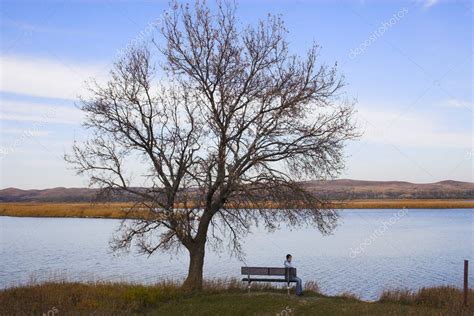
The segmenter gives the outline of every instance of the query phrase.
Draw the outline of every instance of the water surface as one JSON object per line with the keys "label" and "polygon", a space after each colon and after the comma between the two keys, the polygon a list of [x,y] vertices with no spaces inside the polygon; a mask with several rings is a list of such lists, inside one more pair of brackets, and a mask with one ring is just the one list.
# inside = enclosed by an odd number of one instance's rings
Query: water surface
{"label": "water surface", "polygon": [[[473,267],[474,233],[473,209],[456,209],[452,210],[342,210],[340,224],[332,236],[322,236],[315,228],[291,229],[285,227],[273,234],[257,228],[243,241],[246,256],[242,261],[224,252],[207,251],[204,272],[206,278],[240,278],[240,267],[244,265],[255,266],[282,266],[286,252],[292,254],[302,280],[314,280],[319,284],[322,292],[331,295],[348,291],[368,300],[376,299],[384,288],[402,288],[417,289],[421,287],[450,284],[461,287],[463,280],[463,259],[469,259]],[[55,218],[28,218],[0,217],[0,288],[26,283],[32,280],[64,279],[85,281],[92,280],[107,280],[151,283],[166,279],[183,279],[186,275],[188,258],[184,251],[176,253],[157,253],[148,258],[134,253],[118,256],[111,253],[108,244],[114,231],[120,224],[120,220],[102,219]],[[470,269],[470,284],[474,284],[474,270]]]}

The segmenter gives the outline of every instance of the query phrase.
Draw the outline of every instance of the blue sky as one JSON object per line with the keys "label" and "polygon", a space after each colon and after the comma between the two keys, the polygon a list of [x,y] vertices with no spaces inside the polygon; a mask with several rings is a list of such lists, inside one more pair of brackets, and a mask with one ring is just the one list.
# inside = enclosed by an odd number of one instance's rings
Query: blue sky
{"label": "blue sky", "polygon": [[[345,90],[348,96],[357,99],[357,120],[365,134],[359,141],[349,144],[346,150],[346,168],[339,178],[433,182],[449,179],[473,182],[472,96],[473,50],[472,18],[474,13],[471,1],[304,1],[240,1],[238,14],[243,25],[255,22],[269,13],[282,14],[289,32],[290,50],[303,54],[313,41],[322,46],[320,61],[331,64],[337,61],[348,85]],[[150,25],[159,22],[160,16],[167,7],[167,1],[1,1],[1,25],[0,146],[1,176],[0,187],[43,188],[62,186],[79,187],[87,185],[86,179],[75,176],[61,157],[70,149],[74,139],[82,139],[87,135],[80,125],[82,115],[76,106],[78,95],[86,95],[83,82],[92,76],[104,81],[112,63],[123,49],[136,40],[145,40],[153,35]]]}

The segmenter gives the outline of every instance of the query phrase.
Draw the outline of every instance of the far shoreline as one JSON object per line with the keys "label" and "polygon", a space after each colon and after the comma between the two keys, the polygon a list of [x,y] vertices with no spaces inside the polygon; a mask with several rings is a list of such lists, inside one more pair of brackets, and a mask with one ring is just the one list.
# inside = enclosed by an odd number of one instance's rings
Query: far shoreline
{"label": "far shoreline", "polygon": [[[132,203],[111,202],[113,203],[92,203],[88,202],[74,203],[55,203],[33,202],[5,202],[0,204],[0,216],[23,217],[37,217],[70,218],[94,218],[117,219],[122,219],[126,218],[126,209],[130,207]],[[398,209],[470,209],[474,208],[474,200],[423,199],[425,200],[417,199],[382,199],[376,200],[367,200],[333,201],[334,208],[342,211],[347,210],[368,209],[366,210],[383,209],[389,210]],[[269,208],[279,209],[273,205]]]}

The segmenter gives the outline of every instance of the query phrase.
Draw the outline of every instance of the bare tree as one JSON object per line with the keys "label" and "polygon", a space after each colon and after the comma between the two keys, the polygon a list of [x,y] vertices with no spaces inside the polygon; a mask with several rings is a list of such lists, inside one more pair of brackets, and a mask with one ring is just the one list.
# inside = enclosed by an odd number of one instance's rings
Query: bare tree
{"label": "bare tree", "polygon": [[[125,221],[113,244],[114,249],[128,249],[133,242],[143,254],[184,246],[190,255],[188,274],[183,287],[196,290],[202,287],[204,257],[207,241],[217,247],[227,240],[233,252],[240,254],[240,241],[254,223],[263,223],[267,229],[273,230],[283,223],[294,225],[308,224],[317,226],[322,233],[330,233],[336,224],[338,214],[298,182],[303,179],[324,179],[334,177],[343,167],[343,149],[345,142],[358,136],[352,122],[353,107],[341,97],[342,80],[334,68],[318,64],[318,48],[315,44],[304,57],[290,55],[285,37],[287,32],[281,19],[270,15],[256,25],[239,29],[234,6],[220,3],[213,12],[204,3],[196,2],[194,6],[173,4],[165,17],[159,33],[164,44],[151,43],[143,47],[133,49],[113,67],[109,83],[91,85],[92,97],[84,100],[82,109],[87,115],[84,125],[94,132],[88,142],[74,145],[73,153],[67,157],[80,174],[88,174],[92,186],[97,186],[109,192],[127,192],[136,202],[127,215],[135,220]],[[147,169],[147,173],[138,177],[147,185],[136,186],[137,177],[129,177],[127,163],[131,159]],[[161,70],[159,79],[157,68]]]}

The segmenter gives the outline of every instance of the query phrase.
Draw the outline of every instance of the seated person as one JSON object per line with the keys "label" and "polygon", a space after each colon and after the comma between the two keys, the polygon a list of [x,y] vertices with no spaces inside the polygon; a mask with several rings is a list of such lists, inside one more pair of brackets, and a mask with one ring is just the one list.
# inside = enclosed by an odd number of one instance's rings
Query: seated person
{"label": "seated person", "polygon": [[[296,295],[300,296],[303,294],[302,287],[302,280],[298,277],[294,276],[296,277],[291,277],[290,281],[296,281]],[[291,254],[287,254],[286,257],[286,261],[285,259],[284,264],[285,268],[295,268],[292,264],[292,256]]]}

